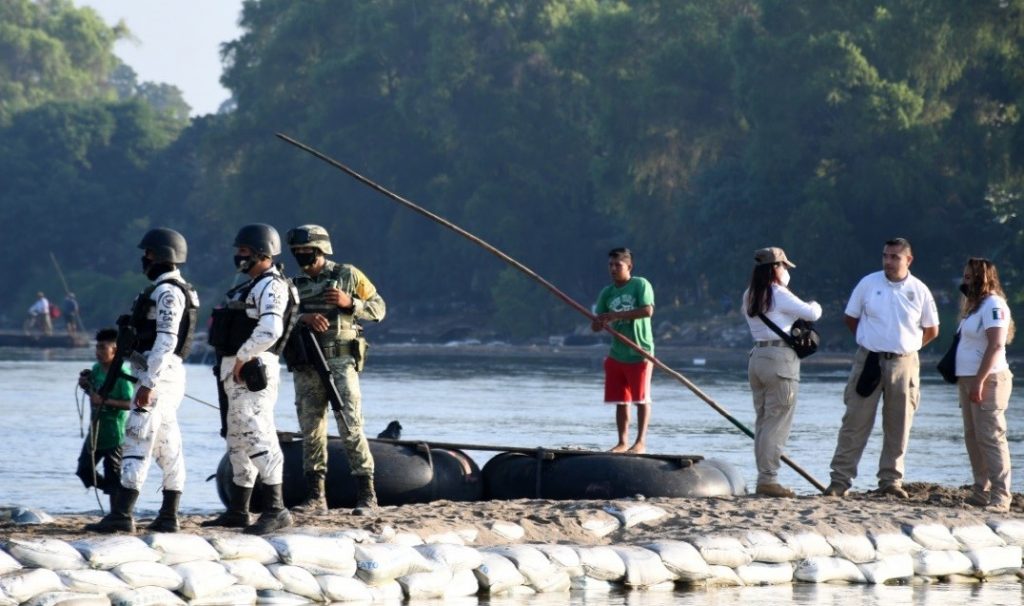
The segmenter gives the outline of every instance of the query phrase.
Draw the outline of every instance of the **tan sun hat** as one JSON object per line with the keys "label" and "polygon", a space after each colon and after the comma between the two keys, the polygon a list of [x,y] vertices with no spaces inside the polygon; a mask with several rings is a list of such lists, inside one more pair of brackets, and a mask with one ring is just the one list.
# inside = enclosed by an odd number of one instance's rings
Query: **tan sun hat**
{"label": "tan sun hat", "polygon": [[795,268],[796,265],[789,261],[783,249],[776,247],[768,247],[756,250],[754,256],[755,264],[758,265],[781,263],[790,268]]}

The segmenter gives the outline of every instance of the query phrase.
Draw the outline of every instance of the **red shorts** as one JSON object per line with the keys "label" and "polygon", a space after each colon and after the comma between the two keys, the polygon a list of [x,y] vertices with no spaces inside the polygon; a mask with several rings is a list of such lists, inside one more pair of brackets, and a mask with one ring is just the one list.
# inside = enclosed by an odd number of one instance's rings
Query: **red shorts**
{"label": "red shorts", "polygon": [[633,363],[625,363],[609,357],[604,360],[605,380],[605,402],[609,404],[650,404],[650,387],[653,370],[653,364],[646,360]]}

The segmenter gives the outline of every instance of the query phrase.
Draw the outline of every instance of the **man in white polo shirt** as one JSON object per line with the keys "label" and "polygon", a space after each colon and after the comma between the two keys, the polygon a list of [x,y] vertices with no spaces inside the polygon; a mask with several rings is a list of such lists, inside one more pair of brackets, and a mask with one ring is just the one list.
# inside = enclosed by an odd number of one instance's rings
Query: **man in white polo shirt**
{"label": "man in white polo shirt", "polygon": [[844,322],[856,336],[858,347],[844,395],[846,408],[831,465],[831,483],[824,493],[828,496],[845,496],[857,474],[857,466],[873,427],[879,399],[883,400],[882,412],[883,444],[879,464],[878,483],[881,493],[903,498],[909,497],[902,487],[905,455],[913,417],[919,403],[920,383],[918,351],[938,336],[939,319],[934,299],[928,287],[908,272],[913,258],[910,244],[905,238],[897,238],[886,242],[883,251],[883,270],[865,276],[855,287],[845,310]]}

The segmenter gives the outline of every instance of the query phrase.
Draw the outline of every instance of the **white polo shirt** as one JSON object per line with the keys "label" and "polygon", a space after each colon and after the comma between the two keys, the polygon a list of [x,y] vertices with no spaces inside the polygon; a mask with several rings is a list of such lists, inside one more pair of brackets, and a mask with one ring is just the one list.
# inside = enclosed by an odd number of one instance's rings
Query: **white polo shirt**
{"label": "white polo shirt", "polygon": [[844,312],[847,316],[859,319],[856,335],[857,344],[871,351],[904,354],[918,351],[922,346],[924,328],[938,327],[939,320],[934,298],[926,285],[909,273],[905,279],[899,282],[890,282],[881,270],[864,277],[854,289]]}
{"label": "white polo shirt", "polygon": [[[956,376],[973,376],[978,373],[988,342],[986,329],[999,327],[1008,328],[1012,319],[1005,299],[993,294],[986,297],[976,311],[962,320],[959,328],[961,336],[956,355]],[[1009,368],[1004,347],[996,353],[991,371],[995,373]],[[1001,345],[1005,345],[1005,334]]]}

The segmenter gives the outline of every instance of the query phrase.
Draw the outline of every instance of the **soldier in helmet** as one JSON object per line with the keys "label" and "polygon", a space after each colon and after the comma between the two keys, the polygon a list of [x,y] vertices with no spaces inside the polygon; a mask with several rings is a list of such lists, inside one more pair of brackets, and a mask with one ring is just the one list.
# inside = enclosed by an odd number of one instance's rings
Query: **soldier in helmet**
{"label": "soldier in helmet", "polygon": [[[251,279],[227,292],[225,304],[214,311],[210,340],[220,358],[218,378],[227,396],[226,437],[233,476],[229,489],[229,503],[227,511],[216,518],[202,523],[202,526],[243,527],[248,534],[266,534],[293,525],[292,517],[283,504],[283,456],[277,437],[274,419],[274,408],[278,395],[280,372],[278,357],[290,331],[298,304],[298,296],[293,286],[274,264],[273,257],[281,253],[279,234],[271,225],[251,224],[241,228],[235,239],[236,255],[234,259],[237,270]],[[250,526],[249,503],[257,475],[261,476],[263,502],[260,518]]]}
{"label": "soldier in helmet", "polygon": [[[111,511],[100,522],[87,525],[86,530],[102,532],[134,532],[133,508],[154,459],[163,472],[163,501],[157,517],[147,528],[157,532],[175,532],[179,529],[177,511],[185,480],[185,467],[177,411],[185,392],[185,372],[183,361],[190,350],[199,302],[196,292],[182,277],[177,267],[187,259],[187,244],[185,238],[175,230],[160,227],[148,231],[137,246],[144,251],[141,270],[153,283],[136,298],[130,314],[119,318],[119,355],[126,355],[139,382],[126,426],[120,489],[111,498]],[[122,351],[122,342],[130,346],[130,351]]]}
{"label": "soldier in helmet", "polygon": [[[290,230],[287,235],[288,244],[303,273],[293,278],[300,297],[300,321],[312,330],[325,355],[343,404],[342,413],[345,424],[342,437],[352,473],[357,480],[355,515],[371,515],[377,507],[374,479],[374,462],[364,433],[358,372],[362,367],[365,344],[358,321],[381,321],[385,315],[385,302],[367,277],[355,266],[335,263],[325,257],[333,253],[328,233],[322,226],[304,225]],[[306,500],[292,509],[297,511],[324,512],[327,508],[324,485],[327,466],[327,418],[328,400],[325,388],[316,372],[310,368],[294,368],[297,413],[303,436],[303,463],[308,489]]]}

